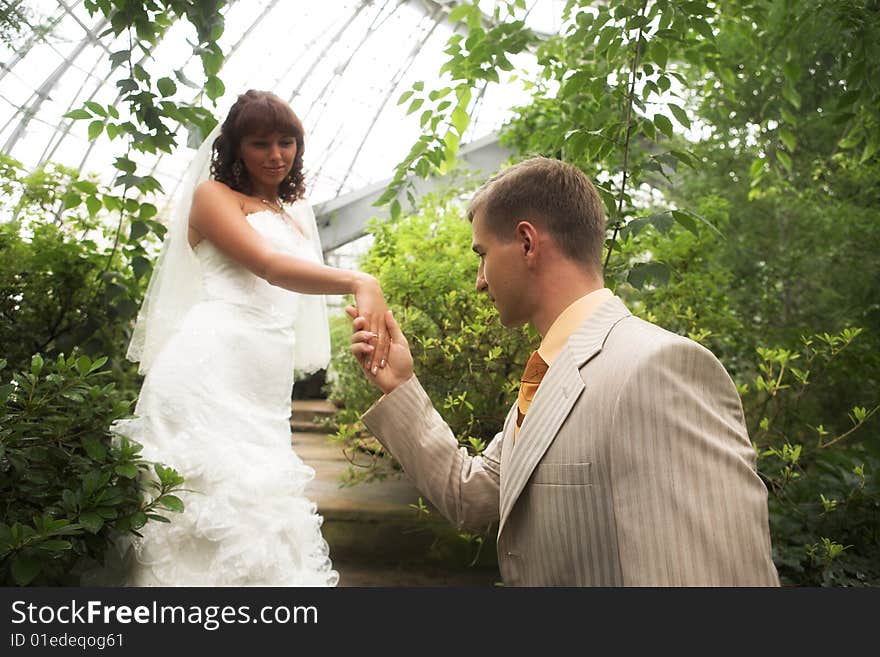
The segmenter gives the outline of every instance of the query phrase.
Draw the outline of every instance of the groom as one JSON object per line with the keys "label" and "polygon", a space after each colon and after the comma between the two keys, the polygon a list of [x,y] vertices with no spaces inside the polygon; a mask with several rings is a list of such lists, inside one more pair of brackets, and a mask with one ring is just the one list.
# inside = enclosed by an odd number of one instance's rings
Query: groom
{"label": "groom", "polygon": [[[385,317],[393,339],[387,366],[369,377],[385,394],[362,419],[431,501],[456,527],[478,527],[499,519],[498,561],[506,586],[752,586],[779,585],[770,547],[766,488],[755,471],[755,452],[747,435],[741,404],[733,382],[713,354],[698,344],[633,316],[603,283],[601,256],[605,232],[602,204],[593,185],[577,168],[553,159],[534,158],[511,167],[491,179],[473,197],[467,215],[472,223],[473,249],[480,258],[476,287],[490,296],[505,327],[531,324],[543,338],[526,365],[517,402],[512,406],[503,427],[480,456],[469,456],[434,408],[415,375],[407,342],[390,312]],[[352,351],[362,362],[372,349],[362,318],[355,318]]]}

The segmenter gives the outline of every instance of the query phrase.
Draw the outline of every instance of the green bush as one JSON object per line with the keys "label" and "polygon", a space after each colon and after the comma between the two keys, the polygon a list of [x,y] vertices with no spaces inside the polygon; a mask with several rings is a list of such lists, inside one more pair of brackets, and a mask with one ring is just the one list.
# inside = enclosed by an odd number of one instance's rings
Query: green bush
{"label": "green bush", "polygon": [[[77,348],[89,356],[108,355],[116,384],[134,392],[139,380],[135,366],[124,359],[130,333],[130,323],[139,305],[150,268],[144,245],[128,243],[116,231],[120,216],[107,216],[103,210],[123,203],[108,191],[70,169],[51,164],[30,173],[18,162],[0,153],[0,212],[14,220],[0,223],[0,345],[11,370],[26,369],[33,354],[40,353],[49,359]],[[155,212],[150,204],[138,204],[128,199],[125,219],[131,234],[146,242],[146,224],[136,218]],[[99,193],[103,189],[103,201],[88,202],[82,197],[89,192]],[[149,220],[150,227],[159,227],[155,221]]]}
{"label": "green bush", "polygon": [[[474,290],[478,260],[471,250],[471,232],[461,201],[451,194],[426,196],[416,212],[395,222],[375,224],[370,228],[376,242],[360,264],[363,270],[378,277],[413,352],[416,375],[461,444],[474,453],[481,452],[502,426],[505,417],[516,396],[522,369],[539,339],[525,330],[511,331],[501,325],[489,300]],[[359,417],[379,395],[366,380],[349,351],[351,328],[348,319],[340,319],[333,329],[334,358],[331,365],[335,380],[329,391],[331,399],[344,404],[336,419],[339,428],[336,436],[347,448],[372,455],[365,468],[350,469],[349,482],[386,475],[395,467],[377,443],[365,438]]]}
{"label": "green bush", "polygon": [[849,376],[849,365],[841,366],[842,357],[863,331],[848,328],[835,335],[824,333],[805,338],[798,349],[758,348],[757,372],[751,382],[740,386],[748,419],[756,425],[750,431],[758,453],[758,469],[770,489],[769,507],[775,561],[783,583],[813,586],[837,586],[880,585],[880,448],[876,436],[862,430],[880,409],[854,405],[846,412],[837,412],[815,401],[827,387],[840,389],[839,379]]}
{"label": "green bush", "polygon": [[[131,404],[101,370],[107,359],[76,354],[47,361],[34,355],[29,370],[17,372],[0,387],[0,571],[2,585],[77,585],[82,574],[104,565],[105,557],[117,539],[134,534],[149,521],[168,521],[159,510],[182,512],[183,504],[173,493],[184,481],[173,469],[143,461],[138,444],[124,439],[112,440],[109,428],[112,422],[128,415]],[[0,371],[7,365],[0,359]]]}

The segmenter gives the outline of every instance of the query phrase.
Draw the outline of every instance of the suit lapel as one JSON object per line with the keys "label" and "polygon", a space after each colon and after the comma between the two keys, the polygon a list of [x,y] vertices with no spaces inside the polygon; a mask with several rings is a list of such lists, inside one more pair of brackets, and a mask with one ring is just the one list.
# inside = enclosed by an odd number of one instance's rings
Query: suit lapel
{"label": "suit lapel", "polygon": [[506,418],[503,426],[502,441],[501,467],[500,485],[502,491],[505,487],[506,472],[509,467],[511,457],[514,447],[514,430],[516,415],[516,403],[515,401]]}
{"label": "suit lapel", "polygon": [[553,441],[585,387],[579,369],[599,352],[610,330],[621,319],[630,314],[621,301],[615,296],[600,306],[570,338],[547,372],[529,408],[514,447],[513,428],[516,416],[512,408],[505,423],[501,470],[499,536],[512,509],[537,465]]}

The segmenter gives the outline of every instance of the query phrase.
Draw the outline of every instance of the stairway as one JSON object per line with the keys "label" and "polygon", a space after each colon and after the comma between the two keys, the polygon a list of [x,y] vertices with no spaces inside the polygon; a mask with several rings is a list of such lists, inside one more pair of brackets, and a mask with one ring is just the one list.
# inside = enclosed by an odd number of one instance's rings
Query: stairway
{"label": "stairway", "polygon": [[483,546],[477,566],[470,567],[475,551],[436,510],[427,505],[431,513],[426,517],[410,506],[418,503],[420,493],[406,476],[347,487],[340,486],[340,479],[350,465],[340,446],[330,442],[330,430],[321,421],[332,417],[335,409],[327,400],[294,400],[291,422],[293,447],[304,462],[315,469],[316,476],[306,489],[306,495],[316,503],[324,521],[322,531],[330,546],[330,556],[340,576],[340,586],[380,587],[433,586],[492,586],[501,580],[495,562],[495,542]]}

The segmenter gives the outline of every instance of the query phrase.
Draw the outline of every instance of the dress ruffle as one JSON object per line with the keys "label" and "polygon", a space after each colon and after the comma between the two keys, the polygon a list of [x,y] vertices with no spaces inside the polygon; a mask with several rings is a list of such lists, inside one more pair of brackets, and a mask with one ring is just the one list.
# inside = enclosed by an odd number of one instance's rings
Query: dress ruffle
{"label": "dress ruffle", "polygon": [[162,512],[171,523],[149,522],[141,531],[143,537],[133,541],[135,565],[129,572],[129,586],[336,586],[339,574],[332,569],[328,546],[321,533],[322,517],[318,515],[316,505],[305,497],[305,487],[314,477],[314,470],[300,460],[288,445],[273,448],[247,441],[237,443],[227,432],[224,437],[206,440],[201,432],[182,431],[158,441],[157,423],[143,418],[119,421],[113,427],[114,432],[142,444],[144,459],[170,464],[184,476],[186,490],[177,494],[186,505],[183,513]]}

